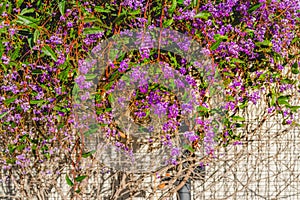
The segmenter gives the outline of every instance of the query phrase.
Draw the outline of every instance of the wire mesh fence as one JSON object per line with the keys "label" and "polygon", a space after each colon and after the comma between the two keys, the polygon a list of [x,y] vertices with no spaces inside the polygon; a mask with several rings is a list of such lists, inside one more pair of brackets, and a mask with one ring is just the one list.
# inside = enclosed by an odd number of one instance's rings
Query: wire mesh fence
{"label": "wire mesh fence", "polygon": [[[299,159],[300,151],[300,132],[299,128],[295,127],[290,130],[286,130],[278,125],[276,120],[265,122],[265,130],[261,129],[261,134],[254,136],[242,142],[242,144],[225,148],[219,150],[217,159],[205,167],[205,176],[203,180],[192,181],[192,199],[196,200],[205,199],[300,199],[300,191],[299,187],[300,179],[300,163]],[[120,181],[120,174],[116,174],[112,177],[96,172],[89,180],[87,191],[85,197],[91,199],[110,199]],[[133,194],[122,194],[122,199],[158,199],[159,195],[162,191],[156,191],[156,196],[147,196],[147,190],[151,192],[151,186],[159,183],[152,175],[143,180],[143,175],[136,175],[136,181],[140,182],[138,190],[141,191],[132,198]],[[15,188],[12,179],[7,179],[1,183],[1,190],[0,197],[3,199],[20,199],[23,197],[17,195],[19,191]],[[63,199],[54,187],[48,191],[45,199]],[[65,192],[69,189],[62,176],[57,180],[56,185],[60,187]],[[277,129],[271,128],[274,124]],[[36,199],[41,199],[37,195]],[[32,188],[33,192],[36,189]]]}
{"label": "wire mesh fence", "polygon": [[[218,199],[266,199],[270,200],[281,199],[300,199],[300,128],[293,125],[282,125],[282,118],[278,115],[269,115],[266,112],[266,105],[263,100],[255,105],[249,105],[247,109],[241,112],[241,116],[245,116],[246,120],[246,126],[235,129],[243,136],[240,143],[220,148],[216,150],[216,157],[209,162],[198,174],[198,179],[195,175],[190,175],[191,187],[191,196],[193,200]],[[155,173],[129,173],[117,171],[106,172],[100,162],[89,163],[89,179],[84,185],[81,197],[72,196],[70,188],[66,183],[65,177],[65,173],[68,169],[65,165],[60,172],[54,179],[47,179],[47,174],[39,181],[31,177],[23,177],[19,174],[9,174],[6,170],[1,170],[0,199],[47,199],[51,200],[66,199],[99,199],[103,200],[114,199],[130,199],[134,200],[155,199],[180,199],[174,189],[179,183],[174,181],[169,190],[162,186],[162,182],[167,177],[160,177]],[[173,169],[167,172],[170,173],[170,177],[174,176],[178,173],[177,169]],[[293,104],[299,104],[299,100],[298,96],[293,96]],[[97,141],[94,137],[90,139],[95,143],[91,146],[97,145]],[[299,112],[295,117],[295,121],[299,122]],[[185,172],[180,175],[184,178],[188,172]],[[21,187],[16,185],[21,181]],[[23,193],[20,191],[27,191],[28,193]],[[64,162],[60,164],[64,166]]]}

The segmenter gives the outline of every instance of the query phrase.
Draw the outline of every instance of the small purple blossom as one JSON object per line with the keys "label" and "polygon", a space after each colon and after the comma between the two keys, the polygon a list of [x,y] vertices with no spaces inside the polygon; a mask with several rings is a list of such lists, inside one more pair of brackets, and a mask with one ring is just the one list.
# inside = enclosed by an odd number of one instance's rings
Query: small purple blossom
{"label": "small purple blossom", "polygon": [[268,112],[269,114],[274,112],[275,111],[275,107],[273,106],[269,108],[268,107]]}
{"label": "small purple blossom", "polygon": [[121,61],[119,69],[117,69],[121,72],[125,72],[128,68],[128,65],[129,59],[124,59],[126,60]]}
{"label": "small purple blossom", "polygon": [[67,27],[69,28],[73,27],[73,22],[69,21],[67,23]]}
{"label": "small purple blossom", "polygon": [[194,131],[188,131],[184,133],[184,137],[185,137],[191,142],[193,142],[199,139],[199,136],[194,133]]}
{"label": "small purple blossom", "polygon": [[7,65],[8,64],[9,64],[10,59],[6,56],[4,55],[2,55],[2,59],[3,63]]}
{"label": "small purple blossom", "polygon": [[176,147],[172,148],[171,152],[171,156],[174,157],[179,156],[180,152],[179,148],[174,148]]}
{"label": "small purple blossom", "polygon": [[160,117],[166,114],[167,112],[168,103],[166,102],[160,102],[154,105],[153,106],[154,110],[154,114],[158,115]]}

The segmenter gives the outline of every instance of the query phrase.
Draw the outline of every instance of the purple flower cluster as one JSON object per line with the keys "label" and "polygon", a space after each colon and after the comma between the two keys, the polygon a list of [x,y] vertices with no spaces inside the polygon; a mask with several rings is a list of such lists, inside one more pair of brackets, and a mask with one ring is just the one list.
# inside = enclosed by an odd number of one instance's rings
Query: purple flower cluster
{"label": "purple flower cluster", "polygon": [[143,8],[143,4],[144,0],[125,0],[120,4],[123,6],[128,6],[132,9],[136,10],[141,7]]}
{"label": "purple flower cluster", "polygon": [[[93,84],[89,81],[93,75],[90,71],[96,63],[83,60],[94,46],[103,39],[118,33],[134,37],[125,28],[149,28],[170,26],[170,29],[177,30],[192,37],[184,39],[165,31],[161,32],[161,45],[163,46],[170,42],[176,43],[175,49],[186,52],[192,47],[190,41],[195,40],[204,45],[200,53],[213,58],[214,65],[205,71],[216,71],[214,67],[220,68],[225,87],[224,91],[228,98],[224,104],[225,112],[235,110],[244,100],[257,104],[270,87],[279,96],[294,89],[299,67],[289,60],[294,56],[291,51],[296,43],[299,32],[300,5],[298,1],[283,0],[279,1],[249,1],[227,0],[219,2],[213,1],[198,1],[196,6],[191,0],[177,1],[175,9],[170,1],[162,2],[138,0],[122,0],[118,5],[116,0],[110,4],[80,0],[75,6],[71,1],[65,1],[65,6],[59,5],[60,9],[51,15],[52,19],[46,20],[36,29],[36,23],[28,23],[28,19],[33,19],[34,13],[20,14],[24,12],[23,5],[13,9],[10,3],[1,6],[3,11],[0,27],[3,40],[1,44],[0,95],[0,123],[5,131],[0,135],[0,139],[7,142],[0,144],[0,148],[4,150],[0,162],[4,169],[9,169],[14,165],[23,168],[28,167],[33,163],[43,162],[60,150],[70,153],[79,135],[70,129],[72,124],[77,128],[89,128],[86,124],[82,125],[69,112],[73,106],[70,96],[74,81],[81,90],[89,89]],[[205,108],[210,109],[206,101],[209,89],[197,83],[195,77],[190,76],[190,63],[185,59],[174,61],[175,58],[162,51],[156,54],[153,50],[156,43],[150,34],[138,33],[138,40],[134,41],[135,45],[140,47],[136,56],[129,53],[129,58],[113,60],[110,64],[112,70],[123,74],[133,66],[156,59],[162,62],[161,77],[172,80],[177,88],[185,89],[183,81],[175,78],[173,66],[200,95],[193,93],[190,101],[180,104],[175,100],[170,100],[173,94],[162,87],[151,85],[145,69],[132,67],[131,82],[138,82],[138,88],[132,98],[133,115],[141,119],[147,118],[150,110],[161,119],[165,115],[167,119],[161,128],[164,135],[161,140],[171,151],[171,164],[177,164],[175,157],[180,154],[180,149],[172,146],[172,134],[176,133],[179,126],[179,116],[194,113],[194,105],[200,104]],[[104,127],[107,138],[120,136],[113,119],[109,101],[105,98],[118,86],[121,91],[126,86],[125,82],[120,81],[107,89],[106,93],[97,105],[100,110],[97,119]],[[214,152],[216,134],[210,121],[203,116],[204,120],[197,117],[196,122],[202,130],[201,135],[197,135],[194,129],[183,135],[191,142],[202,139],[206,153],[211,156]],[[293,124],[295,111],[284,103],[279,105],[275,103],[267,109],[269,114],[281,113],[286,124]],[[130,148],[119,141],[114,140],[114,146],[125,151],[132,155]],[[224,136],[227,143],[229,130],[235,128],[235,124],[229,124]],[[85,90],[80,97],[83,102],[92,95]],[[27,4],[26,8],[30,13],[31,8],[39,5]],[[46,5],[42,9],[51,13],[52,8]],[[94,53],[100,52],[102,46],[95,46]],[[118,103],[123,104],[127,99],[119,98]],[[286,71],[290,73],[289,67],[293,67],[292,74],[285,75]],[[213,76],[208,79],[212,82],[217,78]],[[39,17],[43,18],[43,12],[39,12]],[[157,4],[163,6],[157,11]],[[203,66],[195,64],[200,70]],[[153,82],[158,83],[159,76]],[[103,114],[101,110],[110,110]],[[82,119],[89,119],[89,114]],[[47,174],[48,168],[42,171]]]}
{"label": "purple flower cluster", "polygon": [[184,137],[185,137],[191,142],[193,142],[199,139],[199,136],[194,133],[196,132],[192,131],[189,131],[184,133]]}

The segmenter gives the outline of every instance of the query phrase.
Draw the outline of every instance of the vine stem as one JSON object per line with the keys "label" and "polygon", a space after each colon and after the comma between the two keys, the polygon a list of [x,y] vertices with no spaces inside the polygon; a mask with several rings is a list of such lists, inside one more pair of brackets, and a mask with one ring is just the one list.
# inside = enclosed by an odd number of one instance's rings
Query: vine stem
{"label": "vine stem", "polygon": [[165,1],[161,2],[163,3],[162,10],[162,14],[160,20],[160,31],[159,35],[158,48],[158,55],[157,60],[159,63],[160,59],[160,53],[161,41],[162,27],[163,23],[161,22],[163,22],[164,14],[164,8],[166,4],[166,3]]}

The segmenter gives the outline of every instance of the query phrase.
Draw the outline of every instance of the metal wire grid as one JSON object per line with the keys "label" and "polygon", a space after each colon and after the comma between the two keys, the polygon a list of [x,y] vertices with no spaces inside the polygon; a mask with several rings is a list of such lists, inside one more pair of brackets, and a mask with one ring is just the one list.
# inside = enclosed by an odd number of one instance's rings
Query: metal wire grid
{"label": "metal wire grid", "polygon": [[[278,116],[271,117],[260,126],[264,114],[265,106],[264,102],[260,102],[256,105],[251,105],[243,115],[246,116],[248,126],[237,131],[245,132],[247,137],[242,140],[242,145],[230,146],[220,149],[216,152],[217,158],[205,168],[205,177],[204,181],[200,181],[192,180],[192,200],[213,199],[271,199],[300,199],[300,163],[299,159],[300,151],[300,131],[299,127],[285,126],[281,124],[282,119]],[[117,185],[117,176],[112,178],[96,171],[89,179],[84,197],[87,199],[108,199]],[[18,193],[11,180],[7,179],[0,183],[0,199],[21,199],[15,198]],[[142,190],[151,191],[151,187],[156,180],[152,176],[140,181],[138,187]],[[66,194],[69,189],[65,182],[64,173],[62,175],[55,184]],[[46,199],[53,200],[62,199],[56,189],[52,188],[48,192]],[[299,105],[299,98],[294,96],[294,103]],[[300,114],[295,115],[295,120],[299,122]],[[141,200],[146,199],[143,197],[130,198],[131,199]],[[0,177],[6,177],[3,170]],[[256,130],[256,134],[251,134],[251,130]],[[154,195],[153,199],[157,198]]]}
{"label": "metal wire grid", "polygon": [[299,177],[300,173],[299,151],[300,143],[300,133],[298,128],[284,135],[273,138],[273,140],[268,139],[256,140],[234,148],[223,150],[224,155],[217,162],[213,163],[206,167],[206,177],[204,183],[195,183],[193,190],[198,191],[194,199],[300,199],[300,181]]}

